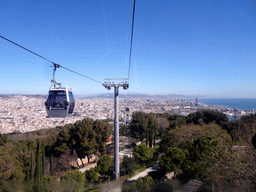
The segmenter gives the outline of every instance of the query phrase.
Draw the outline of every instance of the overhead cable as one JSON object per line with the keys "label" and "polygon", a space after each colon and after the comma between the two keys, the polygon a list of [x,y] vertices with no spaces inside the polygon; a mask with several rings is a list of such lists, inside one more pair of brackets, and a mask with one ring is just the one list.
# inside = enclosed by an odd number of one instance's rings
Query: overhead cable
{"label": "overhead cable", "polygon": [[33,52],[26,48],[8,39],[2,36],[0,36],[2,38],[7,41],[8,41],[21,48],[39,57],[52,63],[55,63],[53,62],[52,61],[47,59],[40,55],[34,52]]}
{"label": "overhead cable", "polygon": [[53,65],[57,65],[62,68],[69,71],[79,75],[83,77],[87,78],[91,80],[102,84],[103,83],[87,76],[81,74],[70,69],[64,67],[58,64],[57,64],[54,62],[34,52],[14,42],[2,36],[0,36],[2,38],[7,41],[8,41],[17,46],[37,56],[52,63]]}
{"label": "overhead cable", "polygon": [[134,0],[133,9],[132,25],[131,36],[130,50],[129,65],[128,77],[128,81],[129,81],[130,73],[131,60],[132,50],[133,36],[134,23],[135,9],[135,1],[137,0]]}
{"label": "overhead cable", "polygon": [[103,83],[99,81],[89,77],[81,74],[79,73],[64,67],[60,65],[60,67],[74,73],[83,77],[87,78],[91,80],[99,83],[101,84]]}

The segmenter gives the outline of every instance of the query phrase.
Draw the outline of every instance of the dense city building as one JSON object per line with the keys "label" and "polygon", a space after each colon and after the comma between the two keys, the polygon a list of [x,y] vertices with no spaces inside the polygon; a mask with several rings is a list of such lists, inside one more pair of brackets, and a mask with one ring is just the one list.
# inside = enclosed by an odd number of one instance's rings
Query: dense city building
{"label": "dense city building", "polygon": [[[20,132],[26,132],[43,129],[52,128],[58,126],[62,126],[69,123],[73,123],[86,117],[94,119],[114,119],[114,102],[113,98],[102,98],[98,97],[82,98],[77,98],[73,115],[71,117],[63,118],[47,118],[47,114],[45,108],[45,96],[23,95],[7,95],[0,98],[0,133],[4,134],[17,131]],[[119,117],[120,121],[129,122],[132,113],[136,111],[142,111],[148,113],[165,113],[185,115],[195,112],[199,110],[208,109],[222,112],[230,116],[237,116],[248,115],[252,113],[251,111],[245,111],[232,108],[223,108],[213,105],[206,105],[194,100],[177,99],[150,97],[142,96],[144,97],[138,97],[120,98],[119,112]]]}

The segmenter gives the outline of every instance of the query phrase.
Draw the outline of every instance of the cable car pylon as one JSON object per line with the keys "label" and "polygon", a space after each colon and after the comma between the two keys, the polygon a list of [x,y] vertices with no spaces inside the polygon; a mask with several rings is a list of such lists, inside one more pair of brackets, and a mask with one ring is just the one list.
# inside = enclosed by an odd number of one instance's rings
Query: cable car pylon
{"label": "cable car pylon", "polygon": [[111,87],[114,87],[114,170],[113,175],[116,180],[118,180],[120,176],[120,171],[119,152],[119,87],[123,87],[124,91],[125,90],[129,89],[128,78],[115,78],[113,79],[105,79],[105,81],[102,85],[108,90],[111,90]]}

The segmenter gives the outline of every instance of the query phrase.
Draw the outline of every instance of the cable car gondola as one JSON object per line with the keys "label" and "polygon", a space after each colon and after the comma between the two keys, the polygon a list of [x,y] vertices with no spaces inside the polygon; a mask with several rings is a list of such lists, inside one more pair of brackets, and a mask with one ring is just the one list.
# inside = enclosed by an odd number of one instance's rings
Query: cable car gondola
{"label": "cable car gondola", "polygon": [[47,97],[45,103],[46,110],[49,118],[62,118],[69,117],[72,115],[75,105],[75,101],[72,93],[72,89],[68,87],[61,87],[61,84],[56,82],[54,77],[55,75],[56,68],[60,66],[58,64],[54,64],[54,71],[53,76],[52,85],[50,89]]}

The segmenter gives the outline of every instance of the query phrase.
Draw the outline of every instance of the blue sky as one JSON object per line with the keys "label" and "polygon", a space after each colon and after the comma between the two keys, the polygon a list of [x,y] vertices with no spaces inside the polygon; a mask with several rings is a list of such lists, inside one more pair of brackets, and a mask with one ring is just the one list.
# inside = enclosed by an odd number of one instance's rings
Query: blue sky
{"label": "blue sky", "polygon": [[[256,94],[255,74],[256,28],[256,5],[255,0],[136,0],[133,47],[130,78],[130,93],[163,94],[208,95],[215,97],[240,97],[255,98]],[[0,35],[13,41],[65,67],[102,82],[107,78],[126,78],[128,74],[131,24],[133,0],[96,0],[58,1],[11,0],[1,1],[0,12]],[[40,58],[0,38],[0,70],[1,74],[0,87],[0,93],[46,94],[49,90],[52,73],[51,63]],[[57,69],[56,80],[66,86],[71,87],[75,95],[83,95],[103,93],[113,93],[106,90],[101,84],[77,75],[63,69]],[[127,93],[121,89],[120,93]]]}

